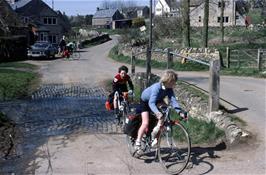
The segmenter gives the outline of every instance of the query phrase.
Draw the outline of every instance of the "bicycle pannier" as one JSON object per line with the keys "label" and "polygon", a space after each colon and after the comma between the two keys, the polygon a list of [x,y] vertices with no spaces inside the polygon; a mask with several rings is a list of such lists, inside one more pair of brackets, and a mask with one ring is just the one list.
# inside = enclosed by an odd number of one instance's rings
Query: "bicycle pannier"
{"label": "bicycle pannier", "polygon": [[130,113],[132,114],[128,114],[125,125],[125,128],[124,133],[132,137],[136,138],[137,136],[138,130],[141,124],[141,116],[142,115],[138,114],[133,113],[135,114]]}
{"label": "bicycle pannier", "polygon": [[107,111],[108,110],[109,111],[114,109],[113,106],[113,94],[109,94],[109,95],[105,103],[105,107]]}

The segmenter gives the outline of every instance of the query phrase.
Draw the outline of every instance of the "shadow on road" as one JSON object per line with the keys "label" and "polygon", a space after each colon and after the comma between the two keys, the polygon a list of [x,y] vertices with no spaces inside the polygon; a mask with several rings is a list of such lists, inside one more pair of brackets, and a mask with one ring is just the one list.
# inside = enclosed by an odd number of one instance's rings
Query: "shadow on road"
{"label": "shadow on road", "polygon": [[198,174],[203,175],[201,174],[206,174],[210,172],[214,169],[214,165],[207,160],[220,158],[219,156],[215,155],[215,151],[221,151],[226,149],[226,144],[223,142],[213,147],[192,147],[191,152],[191,160],[189,164],[188,165],[187,169],[191,169],[195,166],[199,166],[204,167],[204,172],[198,172]]}

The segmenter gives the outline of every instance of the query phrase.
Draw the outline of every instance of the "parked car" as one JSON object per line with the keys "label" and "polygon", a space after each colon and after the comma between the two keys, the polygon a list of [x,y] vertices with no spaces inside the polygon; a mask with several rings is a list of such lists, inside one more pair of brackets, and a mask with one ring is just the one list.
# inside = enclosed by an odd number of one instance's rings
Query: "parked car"
{"label": "parked car", "polygon": [[36,42],[35,44],[31,46],[31,47],[28,51],[28,57],[33,58],[33,57],[35,58],[39,57],[38,58],[42,57],[46,58],[50,58],[50,57],[54,58],[58,51],[57,47],[53,46],[51,43],[47,42]]}

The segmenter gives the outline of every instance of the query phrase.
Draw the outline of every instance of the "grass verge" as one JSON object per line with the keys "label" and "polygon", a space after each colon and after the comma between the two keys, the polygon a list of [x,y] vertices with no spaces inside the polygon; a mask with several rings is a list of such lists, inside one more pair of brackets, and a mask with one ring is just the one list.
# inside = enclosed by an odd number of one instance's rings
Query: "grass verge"
{"label": "grass verge", "polygon": [[39,82],[39,78],[38,74],[33,71],[36,69],[36,66],[30,64],[24,63],[4,63],[0,64],[0,100],[8,100],[17,99],[21,98],[26,97],[32,92]]}

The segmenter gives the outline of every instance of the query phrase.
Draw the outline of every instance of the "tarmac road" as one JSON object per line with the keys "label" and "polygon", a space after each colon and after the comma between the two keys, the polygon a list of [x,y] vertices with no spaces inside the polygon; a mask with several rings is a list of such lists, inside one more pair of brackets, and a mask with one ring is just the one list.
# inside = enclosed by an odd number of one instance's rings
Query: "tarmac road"
{"label": "tarmac road", "polygon": [[[259,175],[266,174],[265,143],[265,119],[266,115],[265,110],[265,79],[246,78],[223,76],[221,78],[221,97],[228,102],[224,104],[246,121],[248,122],[248,129],[257,136],[256,142],[252,143],[243,144],[228,150],[223,150],[219,147],[211,146],[204,146],[197,148],[192,157],[193,167],[184,171],[182,174],[196,175],[203,174],[223,175],[224,174],[254,174]],[[43,145],[38,148],[38,153],[32,163],[36,164],[35,174],[84,174],[88,175],[105,174],[144,174],[165,174],[159,163],[141,160],[130,157],[125,142],[125,136],[121,134],[86,134],[52,137]],[[39,66],[43,84],[85,84],[90,87],[95,87],[100,86],[102,81],[106,79],[112,79],[118,68],[121,64],[114,61],[108,58],[108,53],[118,40],[114,39],[106,43],[97,46],[82,50],[81,59],[69,61],[59,59],[51,61],[33,62]],[[208,76],[207,73],[183,72],[178,72],[180,78],[185,80],[202,88],[207,89]],[[144,68],[137,68],[136,71],[144,71]],[[159,70],[151,70],[158,74]]]}

